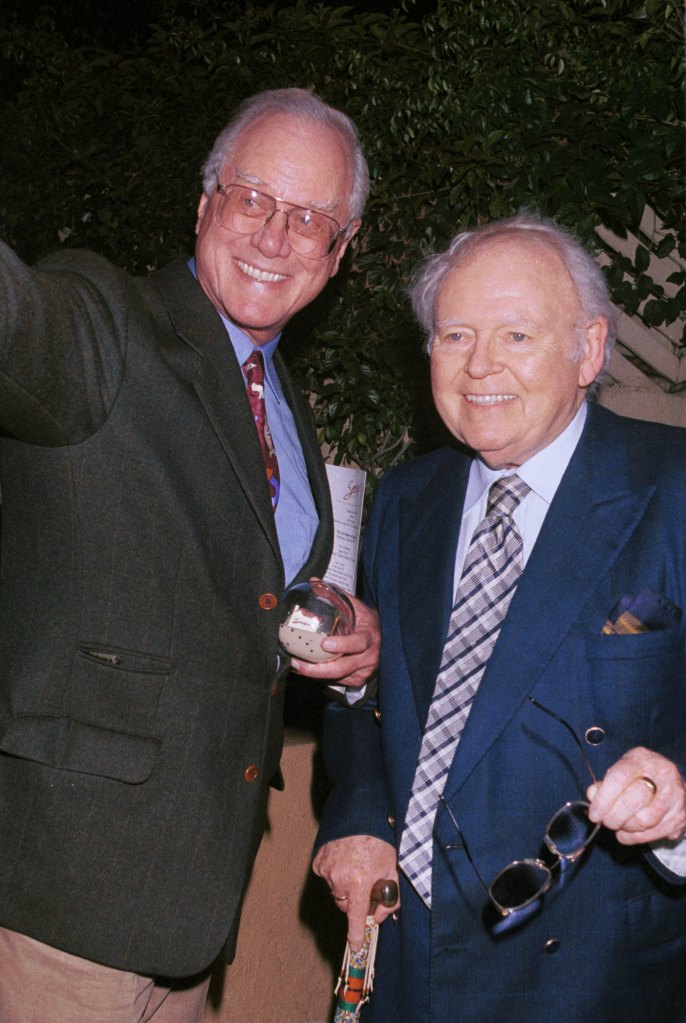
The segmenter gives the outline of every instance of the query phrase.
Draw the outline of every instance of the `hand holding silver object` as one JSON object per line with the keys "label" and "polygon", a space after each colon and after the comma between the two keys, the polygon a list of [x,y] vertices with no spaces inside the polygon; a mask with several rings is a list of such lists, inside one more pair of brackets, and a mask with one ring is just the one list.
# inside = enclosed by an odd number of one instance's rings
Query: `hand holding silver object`
{"label": "hand holding silver object", "polygon": [[318,580],[306,582],[293,585],[287,589],[284,598],[284,611],[279,631],[279,641],[284,650],[292,656],[308,662],[319,662],[329,660],[336,655],[321,648],[322,641],[328,637],[347,635],[355,629],[355,614],[353,606],[347,595],[335,585]]}

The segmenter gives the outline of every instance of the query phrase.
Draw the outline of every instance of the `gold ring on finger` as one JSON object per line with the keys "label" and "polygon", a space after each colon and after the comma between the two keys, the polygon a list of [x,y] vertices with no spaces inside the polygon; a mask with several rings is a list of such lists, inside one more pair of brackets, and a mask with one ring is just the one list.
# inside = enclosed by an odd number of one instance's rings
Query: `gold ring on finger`
{"label": "gold ring on finger", "polygon": [[653,798],[657,793],[657,786],[654,780],[648,776],[640,776],[639,780],[647,786],[651,790]]}

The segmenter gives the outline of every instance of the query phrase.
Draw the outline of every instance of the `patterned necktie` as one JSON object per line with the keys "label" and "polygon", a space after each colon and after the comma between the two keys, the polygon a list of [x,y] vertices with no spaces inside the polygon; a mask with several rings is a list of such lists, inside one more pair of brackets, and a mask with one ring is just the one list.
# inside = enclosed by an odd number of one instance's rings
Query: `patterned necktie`
{"label": "patterned necktie", "polygon": [[266,469],[272,506],[272,511],[276,511],[280,488],[280,479],[278,462],[267,420],[264,390],[264,362],[262,353],[257,348],[242,365],[247,381],[247,393],[257,430],[261,450]]}
{"label": "patterned necktie", "polygon": [[517,476],[507,476],[496,481],[490,488],[486,515],[476,530],[467,553],[450,620],[447,637],[424,732],[399,852],[399,864],[427,906],[431,908],[432,835],[437,806],[464,726],[522,570],[522,541],[511,514],[531,488]]}

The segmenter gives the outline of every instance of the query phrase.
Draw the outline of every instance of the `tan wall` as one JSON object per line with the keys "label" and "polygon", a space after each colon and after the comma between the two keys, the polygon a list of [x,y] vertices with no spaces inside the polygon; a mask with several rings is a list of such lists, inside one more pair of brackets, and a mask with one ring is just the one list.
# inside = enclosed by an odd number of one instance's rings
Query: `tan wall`
{"label": "tan wall", "polygon": [[333,1015],[335,977],[339,969],[345,946],[345,918],[335,907],[325,884],[313,875],[309,867],[316,828],[316,807],[321,804],[324,775],[312,737],[290,733],[281,763],[286,787],[283,792],[271,792],[269,806],[269,826],[258,855],[246,899],[235,961],[229,968],[216,970],[204,1023],[330,1023]]}

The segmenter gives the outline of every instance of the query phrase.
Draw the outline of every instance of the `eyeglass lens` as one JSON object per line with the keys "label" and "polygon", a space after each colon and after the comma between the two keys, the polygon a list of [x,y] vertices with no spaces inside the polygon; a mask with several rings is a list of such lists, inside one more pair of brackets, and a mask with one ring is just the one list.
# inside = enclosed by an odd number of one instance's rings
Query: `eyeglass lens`
{"label": "eyeglass lens", "polygon": [[489,893],[498,908],[503,911],[511,911],[521,908],[546,891],[551,881],[551,872],[541,861],[527,860],[513,863],[504,869],[493,882],[490,887]]}
{"label": "eyeglass lens", "polygon": [[589,804],[581,801],[566,804],[556,813],[548,825],[545,835],[545,842],[550,850],[563,858],[574,858],[580,854],[595,836],[599,829],[599,825],[590,821],[587,813]]}

